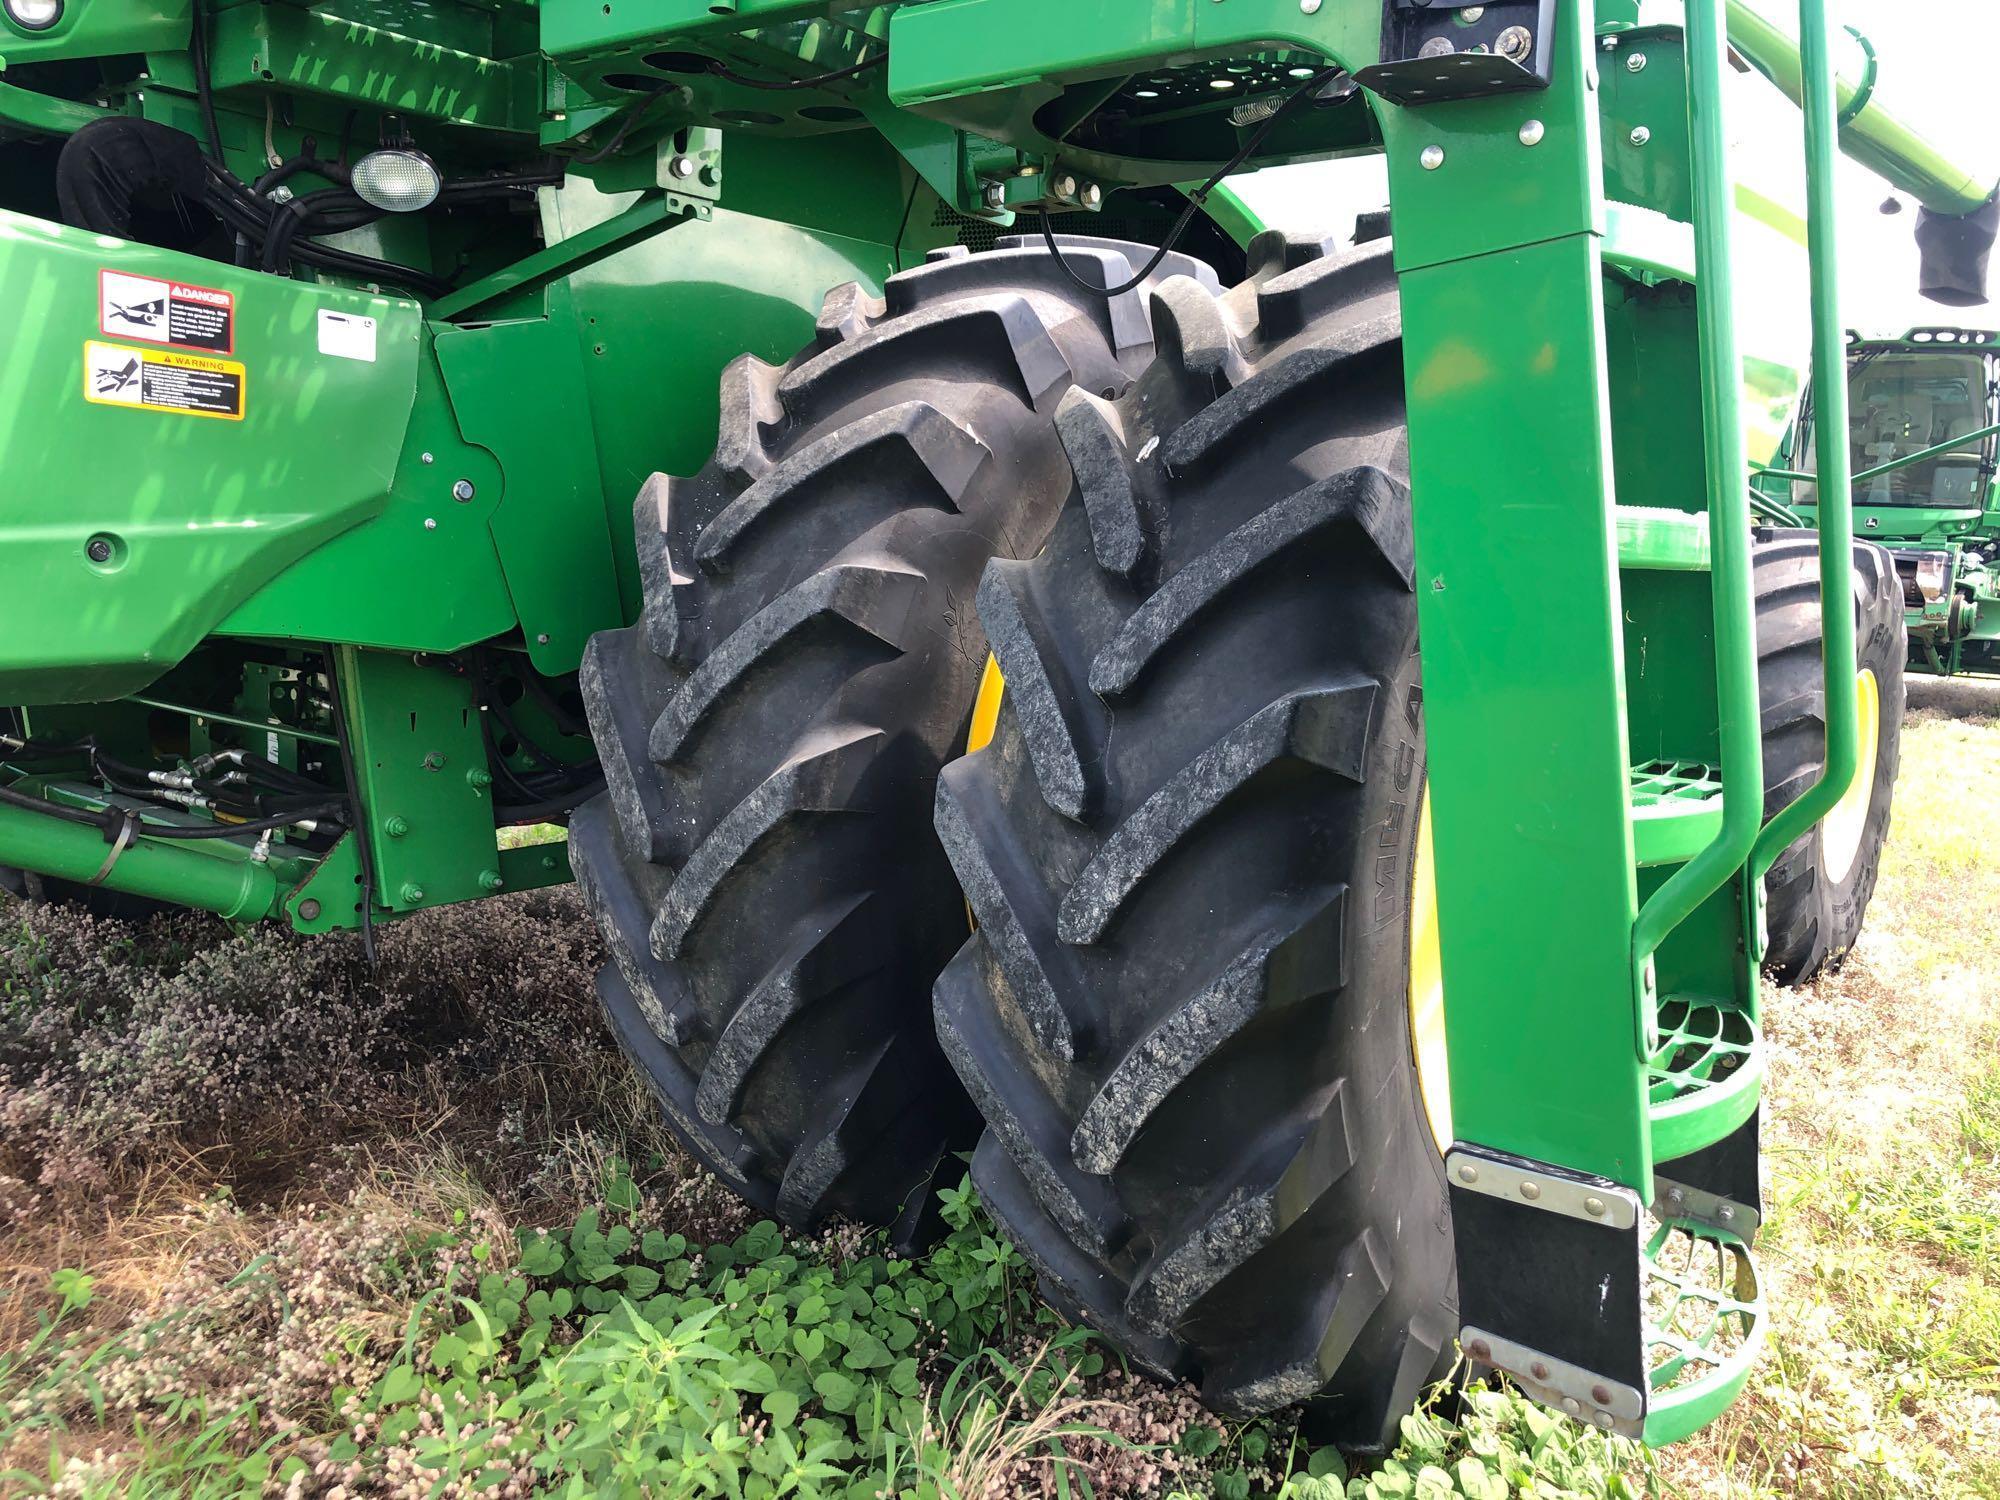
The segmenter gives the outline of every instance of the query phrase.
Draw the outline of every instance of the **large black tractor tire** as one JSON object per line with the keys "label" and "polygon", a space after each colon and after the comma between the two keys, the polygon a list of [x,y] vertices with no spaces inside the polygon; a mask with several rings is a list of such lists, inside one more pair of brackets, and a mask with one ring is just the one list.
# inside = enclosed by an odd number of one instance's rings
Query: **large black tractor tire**
{"label": "large black tractor tire", "polygon": [[[1890,553],[1861,541],[1854,546],[1853,595],[1856,620],[1857,673],[1872,673],[1875,688],[1873,765],[1864,759],[1865,811],[1859,800],[1808,830],[1777,860],[1766,879],[1768,947],[1764,967],[1782,985],[1801,985],[1839,962],[1857,941],[1874,889],[1890,824],[1905,704],[1906,629],[1902,588]],[[1824,708],[1818,538],[1814,532],[1773,532],[1760,537],[1753,556],[1758,616],[1767,818],[1798,799],[1819,777],[1827,746]],[[1864,753],[1870,737],[1863,726]]]}
{"label": "large black tractor tire", "polygon": [[[757,1207],[802,1230],[836,1214],[922,1236],[942,1155],[969,1144],[978,1126],[930,1028],[929,986],[967,932],[967,913],[929,821],[940,766],[962,749],[987,650],[972,602],[986,561],[1038,551],[1069,487],[1054,414],[1073,387],[1106,397],[1125,390],[1153,355],[1143,289],[1105,300],[1073,285],[1037,241],[1004,240],[988,254],[948,250],[889,280],[880,300],[849,284],[827,296],[813,344],[782,369],[746,355],[723,374],[717,452],[693,479],[652,478],[635,505],[645,606],[639,623],[591,642],[580,681],[608,790],[571,824],[571,859],[614,959],[597,981],[612,1024],[687,1147]],[[1070,267],[1103,288],[1127,281],[1150,252],[1133,244],[1069,239]],[[1157,274],[1215,277],[1196,261],[1173,255]]]}
{"label": "large black tractor tire", "polygon": [[1448,1368],[1457,1316],[1443,1164],[1420,1101],[1410,1022],[1411,895],[1425,775],[1398,299],[1387,241],[1343,252],[1267,233],[1251,245],[1251,279],[1222,298],[1186,279],[1162,285],[1151,303],[1160,360],[1120,402],[1072,392],[1058,417],[1078,486],[1040,557],[988,565],[978,606],[1008,686],[995,741],[945,770],[936,822],[980,925],[935,988],[939,1036],[988,1123],[974,1161],[974,1181],[1057,1305],[1100,1329],[1141,1367],[1197,1381],[1208,1405],[1243,1417],[1312,1398],[1319,1432],[1357,1450],[1383,1446],[1428,1382]]}

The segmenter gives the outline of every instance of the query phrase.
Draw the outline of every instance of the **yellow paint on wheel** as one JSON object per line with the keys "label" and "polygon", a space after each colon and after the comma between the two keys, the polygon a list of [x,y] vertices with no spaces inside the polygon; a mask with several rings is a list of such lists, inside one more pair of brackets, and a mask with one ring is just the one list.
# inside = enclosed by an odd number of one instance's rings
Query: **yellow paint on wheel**
{"label": "yellow paint on wheel", "polygon": [[1410,904],[1409,1003],[1410,1036],[1420,1098],[1436,1145],[1442,1155],[1454,1140],[1450,1097],[1434,850],[1428,789],[1420,810]]}
{"label": "yellow paint on wheel", "polygon": [[1863,668],[1858,674],[1856,688],[1857,736],[1858,752],[1856,774],[1838,803],[1822,822],[1821,842],[1826,876],[1834,882],[1844,881],[1852,871],[1860,851],[1871,806],[1880,748],[1880,687],[1872,670]]}
{"label": "yellow paint on wheel", "polygon": [[1004,681],[996,657],[989,655],[976,696],[966,750],[969,755],[985,748],[993,738],[1004,693]]}

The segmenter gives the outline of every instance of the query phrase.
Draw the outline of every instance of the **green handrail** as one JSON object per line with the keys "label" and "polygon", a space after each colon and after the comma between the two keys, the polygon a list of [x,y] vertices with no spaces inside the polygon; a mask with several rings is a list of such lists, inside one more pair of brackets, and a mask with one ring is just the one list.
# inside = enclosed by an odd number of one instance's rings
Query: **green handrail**
{"label": "green handrail", "polygon": [[[1826,0],[1800,0],[1810,272],[1814,332],[1813,379],[1819,413],[1813,432],[1817,466],[1834,495],[1852,492],[1848,443],[1849,395],[1838,280],[1836,174],[1839,108],[1830,53]],[[1760,882],[1781,853],[1837,804],[1856,774],[1859,761],[1855,635],[1852,589],[1854,540],[1852,506],[1822,506],[1819,532],[1826,752],[1818,780],[1763,827],[1752,853],[1749,872],[1752,882]]]}
{"label": "green handrail", "polygon": [[[2000,423],[1996,423],[1932,446],[1919,452],[1894,459],[1854,474],[1849,482],[1850,489],[1884,475],[1931,460],[1975,442],[2000,434]],[[1753,470],[1754,476],[1817,486],[1821,483],[1819,474],[1777,469]],[[1843,382],[1842,407],[1845,411],[1844,370],[1841,377]],[[1814,378],[1816,387],[1820,377],[1816,361]],[[1819,447],[1816,427],[1815,450]],[[1842,464],[1847,461],[1843,453]]]}
{"label": "green handrail", "polygon": [[[1691,144],[1701,386],[1712,557],[1712,584],[1723,789],[1723,819],[1716,837],[1663,883],[1640,908],[1634,931],[1635,985],[1645,995],[1644,972],[1662,940],[1745,865],[1762,827],[1763,760],[1751,553],[1752,525],[1741,407],[1742,367],[1736,334],[1733,271],[1734,194],[1724,107],[1727,66],[1723,0],[1689,0],[1686,7],[1687,87]],[[1642,1056],[1651,1050],[1647,1025],[1637,1037]]]}

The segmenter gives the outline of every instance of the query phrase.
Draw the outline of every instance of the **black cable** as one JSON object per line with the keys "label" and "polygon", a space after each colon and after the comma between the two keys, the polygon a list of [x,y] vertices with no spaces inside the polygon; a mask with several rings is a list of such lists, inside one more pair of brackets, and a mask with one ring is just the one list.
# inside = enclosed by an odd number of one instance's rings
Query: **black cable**
{"label": "black cable", "polygon": [[604,788],[604,779],[600,774],[590,783],[560,797],[536,804],[496,806],[495,812],[501,826],[520,826],[546,822],[573,811],[576,807],[600,794]]}
{"label": "black cable", "polygon": [[227,171],[214,101],[206,25],[206,12],[201,0],[193,0],[191,8],[190,56],[200,110],[215,164],[223,171]]}
{"label": "black cable", "polygon": [[888,52],[882,52],[873,57],[847,67],[807,78],[784,80],[763,80],[736,73],[717,60],[709,60],[708,71],[713,75],[740,86],[771,92],[789,92],[819,87],[853,78],[887,62]]}
{"label": "black cable", "polygon": [[1301,85],[1260,126],[1229,161],[1189,195],[1187,207],[1172,226],[1156,253],[1134,277],[1118,287],[1099,287],[1077,275],[1068,264],[1056,240],[1047,208],[1037,208],[1041,233],[1049,252],[1068,279],[1084,291],[1108,300],[1141,288],[1162,264],[1204,206],[1209,194],[1256,153],[1275,128],[1300,102],[1346,71],[1335,65],[1321,71]]}
{"label": "black cable", "polygon": [[680,86],[669,81],[660,84],[629,109],[623,121],[606,145],[587,154],[570,158],[574,162],[580,164],[594,164],[604,160],[620,148],[641,119],[649,112],[653,104]]}

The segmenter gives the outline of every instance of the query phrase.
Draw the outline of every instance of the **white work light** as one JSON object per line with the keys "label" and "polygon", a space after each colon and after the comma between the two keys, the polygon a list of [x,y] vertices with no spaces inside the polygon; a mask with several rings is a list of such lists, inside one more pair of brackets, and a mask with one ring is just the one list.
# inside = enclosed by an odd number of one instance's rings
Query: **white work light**
{"label": "white work light", "polygon": [[0,0],[0,7],[4,7],[7,16],[16,26],[25,31],[36,32],[48,29],[59,20],[63,12],[63,0]]}
{"label": "white work light", "polygon": [[351,186],[356,195],[372,206],[391,212],[401,213],[422,210],[435,202],[442,185],[441,173],[429,157],[419,151],[405,147],[379,149],[364,156],[352,167]]}

